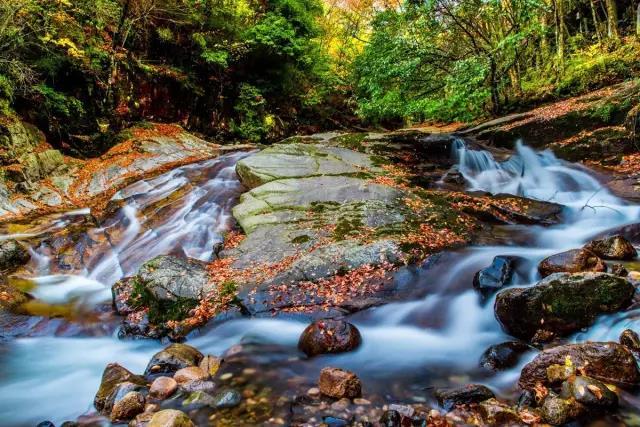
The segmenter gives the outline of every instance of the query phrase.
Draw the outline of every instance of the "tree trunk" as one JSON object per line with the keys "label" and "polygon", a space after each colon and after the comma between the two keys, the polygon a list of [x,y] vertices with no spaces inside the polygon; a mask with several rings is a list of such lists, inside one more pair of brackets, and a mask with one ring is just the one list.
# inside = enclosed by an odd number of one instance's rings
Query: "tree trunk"
{"label": "tree trunk", "polygon": [[557,50],[559,69],[564,69],[565,38],[565,21],[563,0],[557,0],[556,3],[557,39]]}
{"label": "tree trunk", "polygon": [[618,19],[617,8],[615,0],[605,0],[606,4],[607,16],[607,34],[609,38],[619,38],[618,27]]}
{"label": "tree trunk", "polygon": [[636,35],[640,37],[640,4],[639,2],[637,10],[636,23]]}
{"label": "tree trunk", "polygon": [[496,64],[494,58],[490,57],[489,59],[490,63],[490,84],[492,104],[492,113],[495,115],[499,114],[500,110],[500,102],[497,84],[496,77],[497,73]]}
{"label": "tree trunk", "polygon": [[601,43],[602,39],[602,37],[600,31],[600,26],[598,21],[597,14],[594,2],[594,0],[590,0],[590,4],[595,31],[597,38],[598,42]]}

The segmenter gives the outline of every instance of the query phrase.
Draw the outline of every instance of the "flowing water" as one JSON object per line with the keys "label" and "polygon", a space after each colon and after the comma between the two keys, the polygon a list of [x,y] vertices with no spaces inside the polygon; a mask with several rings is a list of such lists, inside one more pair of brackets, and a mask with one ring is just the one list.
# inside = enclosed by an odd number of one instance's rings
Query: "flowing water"
{"label": "flowing water", "polygon": [[[493,316],[493,301],[482,302],[471,286],[473,273],[489,265],[496,255],[514,255],[527,258],[529,264],[518,273],[515,285],[524,286],[536,283],[536,263],[551,254],[580,246],[591,237],[613,227],[639,222],[640,208],[616,198],[585,169],[556,159],[551,152],[536,152],[518,142],[514,156],[501,163],[488,152],[469,150],[461,140],[453,146],[458,168],[469,184],[468,189],[517,195],[564,204],[565,223],[551,227],[507,227],[507,232],[526,235],[502,246],[474,247],[445,254],[427,266],[417,268],[405,279],[426,290],[424,300],[388,304],[350,316],[363,335],[363,345],[355,352],[306,360],[296,352],[297,338],[306,325],[303,321],[276,319],[239,319],[210,327],[190,342],[202,351],[218,355],[239,342],[258,344],[267,369],[281,370],[282,375],[304,375],[312,386],[320,369],[328,364],[354,370],[363,380],[366,393],[378,393],[389,399],[421,402],[427,400],[426,388],[476,382],[487,384],[503,397],[516,397],[515,386],[521,366],[536,354],[526,355],[518,367],[494,375],[478,367],[479,357],[489,345],[508,340]],[[230,208],[242,190],[232,168],[242,153],[176,169],[155,179],[141,181],[116,194],[116,208],[103,222],[87,231],[80,240],[43,238],[34,249],[28,273],[38,281],[37,296],[53,303],[70,302],[93,306],[108,299],[110,284],[136,270],[142,262],[162,253],[179,253],[205,260],[211,257],[214,246],[230,223]],[[57,423],[89,411],[105,364],[115,361],[138,373],[162,344],[150,341],[121,341],[109,335],[101,337],[70,337],[46,336],[14,339],[0,346],[0,418],[2,425],[32,425],[47,418]],[[640,329],[640,311],[634,310],[600,318],[596,325],[568,340],[615,340],[625,328]],[[59,217],[27,235],[46,235],[74,224],[87,213],[80,211]],[[635,396],[624,396],[628,406],[638,405]]]}

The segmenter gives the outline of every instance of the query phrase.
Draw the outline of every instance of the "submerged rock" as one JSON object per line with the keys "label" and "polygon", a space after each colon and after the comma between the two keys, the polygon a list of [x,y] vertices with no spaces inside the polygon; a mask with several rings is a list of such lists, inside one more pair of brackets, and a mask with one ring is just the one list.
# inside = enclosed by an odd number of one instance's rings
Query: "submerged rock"
{"label": "submerged rock", "polygon": [[30,259],[30,254],[19,242],[13,239],[0,241],[0,270],[5,271],[15,269],[26,264]]}
{"label": "submerged rock", "polygon": [[479,363],[484,368],[496,371],[513,367],[518,363],[519,359],[522,354],[532,350],[533,348],[525,343],[517,341],[510,341],[490,346],[482,355]]}
{"label": "submerged rock", "polygon": [[362,392],[362,385],[359,378],[352,372],[336,368],[327,367],[321,370],[319,381],[319,388],[321,393],[327,396],[332,397],[337,399],[348,398],[350,399],[360,397]]}
{"label": "submerged rock", "polygon": [[587,249],[574,249],[568,251],[553,255],[542,260],[538,266],[538,270],[543,277],[556,273],[563,272],[572,273],[592,271],[595,272],[606,272],[606,264],[594,253]]}
{"label": "submerged rock", "polygon": [[488,296],[499,290],[503,287],[510,284],[514,273],[514,264],[517,258],[506,256],[496,256],[493,260],[491,265],[477,272],[474,277],[473,282],[474,288],[480,292],[484,296]]}
{"label": "submerged rock", "polygon": [[597,240],[594,240],[587,244],[584,248],[589,250],[598,256],[604,259],[615,260],[631,260],[637,257],[637,251],[629,241],[620,235],[616,235]]}
{"label": "submerged rock", "polygon": [[351,351],[360,346],[362,339],[360,333],[356,327],[350,323],[342,320],[336,320],[328,319],[314,322],[307,327],[300,336],[298,344],[298,348],[308,356],[312,357],[320,354],[339,353]]}
{"label": "submerged rock", "polygon": [[200,369],[201,369],[209,376],[214,376],[219,369],[222,362],[221,358],[210,355],[208,355],[203,358],[199,364]]}
{"label": "submerged rock", "polygon": [[562,335],[570,333],[586,326],[590,326],[598,315],[615,312],[629,305],[635,292],[633,285],[623,278],[604,273],[558,273],[545,278],[533,287],[508,289],[499,293],[495,303],[495,314],[506,332],[521,339],[530,339],[540,330]]}
{"label": "submerged rock", "polygon": [[543,351],[531,362],[524,367],[518,384],[521,388],[532,390],[537,384],[550,385],[547,373],[548,368],[554,365],[565,365],[568,359],[575,368],[581,368],[583,374],[609,384],[614,384],[621,387],[631,388],[640,384],[640,372],[633,355],[625,346],[612,342],[592,342],[580,344],[570,344],[556,347]]}
{"label": "submerged rock", "polygon": [[451,410],[454,406],[481,402],[495,397],[494,393],[486,386],[478,384],[469,384],[462,387],[453,389],[437,389],[435,392],[435,396],[439,404],[446,410]]}
{"label": "submerged rock", "polygon": [[165,374],[172,374],[181,369],[189,367],[197,366],[204,357],[197,349],[186,344],[174,343],[154,355],[148,365],[145,371],[145,376]]}
{"label": "submerged rock", "polygon": [[184,412],[177,410],[170,409],[166,409],[158,412],[154,414],[149,423],[147,427],[195,427],[194,423],[190,419]]}
{"label": "submerged rock", "polygon": [[237,406],[241,403],[242,399],[241,394],[236,390],[231,388],[227,388],[219,391],[213,397],[213,401],[212,406],[217,409],[231,408]]}

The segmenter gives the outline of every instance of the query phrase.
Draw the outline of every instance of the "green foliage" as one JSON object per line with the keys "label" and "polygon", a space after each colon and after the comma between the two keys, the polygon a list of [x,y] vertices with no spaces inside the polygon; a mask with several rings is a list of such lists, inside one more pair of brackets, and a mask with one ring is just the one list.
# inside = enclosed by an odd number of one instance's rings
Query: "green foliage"
{"label": "green foliage", "polygon": [[322,64],[329,59],[320,49],[318,20],[323,12],[320,0],[279,0],[264,2],[236,0],[0,0],[0,18],[8,24],[0,29],[0,74],[7,80],[0,107],[7,108],[19,101],[21,106],[34,111],[42,126],[63,139],[73,134],[99,134],[97,123],[109,123],[113,133],[133,122],[152,117],[156,120],[181,121],[190,116],[188,125],[209,133],[219,132],[253,140],[263,140],[279,122],[281,131],[290,122],[295,123],[299,111],[318,108],[331,93],[331,84],[323,84],[329,67]]}
{"label": "green foliage", "polygon": [[74,97],[65,95],[46,85],[40,84],[35,87],[35,91],[42,96],[42,105],[48,113],[54,116],[62,118],[69,118],[81,116],[85,113],[83,105],[79,100]]}
{"label": "green foliage", "polygon": [[264,138],[274,125],[272,117],[267,114],[266,109],[266,101],[260,92],[257,88],[248,84],[244,84],[240,87],[240,91],[235,109],[238,114],[239,120],[239,125],[234,124],[233,129],[241,138],[255,142],[259,142]]}
{"label": "green foliage", "polygon": [[14,89],[11,80],[4,75],[0,74],[0,114],[6,115],[10,113],[10,106],[13,100],[14,94]]}
{"label": "green foliage", "polygon": [[[446,0],[428,0],[424,2],[407,2],[402,7],[379,12],[371,23],[372,31],[368,42],[353,63],[351,78],[354,83],[357,109],[360,116],[372,122],[412,122],[428,120],[457,121],[470,121],[530,102],[537,102],[547,98],[573,95],[620,81],[640,72],[640,45],[636,37],[621,39],[612,36],[599,43],[592,27],[585,29],[585,23],[576,22],[577,28],[571,26],[570,17],[582,11],[576,3],[564,4],[564,11],[553,9],[558,5],[538,0],[464,0],[453,2]],[[565,18],[560,35],[556,23]]]}

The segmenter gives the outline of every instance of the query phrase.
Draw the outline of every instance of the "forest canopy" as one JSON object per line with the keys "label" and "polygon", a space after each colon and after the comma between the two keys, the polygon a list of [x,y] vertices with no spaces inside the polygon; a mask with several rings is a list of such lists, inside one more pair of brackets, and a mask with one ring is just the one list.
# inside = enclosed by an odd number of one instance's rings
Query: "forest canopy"
{"label": "forest canopy", "polygon": [[133,122],[146,120],[177,122],[190,129],[224,139],[264,141],[301,131],[361,125],[392,125],[429,120],[448,121],[469,121],[519,109],[529,104],[575,94],[628,78],[640,70],[640,7],[632,0],[324,0],[0,0],[0,109],[4,115],[16,113],[39,126],[55,142],[89,155],[105,140]]}

